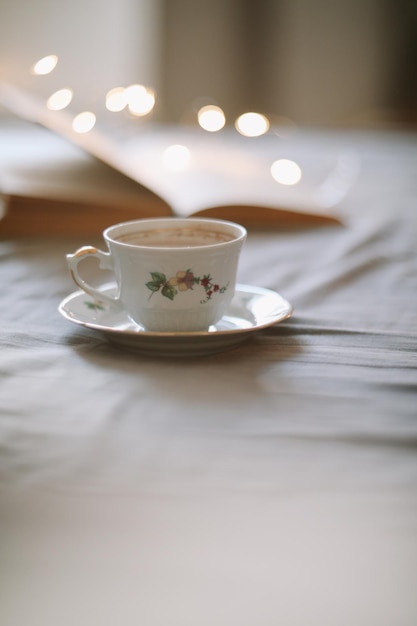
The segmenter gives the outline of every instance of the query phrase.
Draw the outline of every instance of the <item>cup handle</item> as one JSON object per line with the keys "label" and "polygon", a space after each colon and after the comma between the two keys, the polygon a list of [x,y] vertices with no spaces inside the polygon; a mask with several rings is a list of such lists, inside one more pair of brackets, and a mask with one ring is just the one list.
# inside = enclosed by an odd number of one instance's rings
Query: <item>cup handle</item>
{"label": "cup handle", "polygon": [[96,257],[99,261],[99,267],[104,270],[114,270],[111,254],[103,251],[92,246],[83,246],[71,254],[67,254],[66,257],[70,273],[73,280],[80,288],[95,299],[109,304],[114,306],[114,305],[119,303],[119,297],[113,297],[104,293],[99,289],[92,286],[82,278],[78,270],[79,263],[87,257],[85,256]]}

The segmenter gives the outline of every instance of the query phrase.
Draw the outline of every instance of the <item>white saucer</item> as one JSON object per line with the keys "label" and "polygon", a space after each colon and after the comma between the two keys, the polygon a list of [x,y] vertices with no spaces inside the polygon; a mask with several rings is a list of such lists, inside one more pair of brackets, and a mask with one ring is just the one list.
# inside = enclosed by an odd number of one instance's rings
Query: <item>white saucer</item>
{"label": "white saucer", "polygon": [[99,331],[105,335],[108,340],[126,349],[153,356],[198,356],[219,352],[233,347],[241,343],[253,332],[278,323],[291,316],[293,309],[290,303],[274,291],[254,286],[237,284],[235,295],[226,315],[214,326],[207,331],[197,332],[151,332],[134,323],[122,309],[108,305],[97,304],[93,299],[82,291],[76,291],[62,301],[58,309],[63,317],[77,324]]}

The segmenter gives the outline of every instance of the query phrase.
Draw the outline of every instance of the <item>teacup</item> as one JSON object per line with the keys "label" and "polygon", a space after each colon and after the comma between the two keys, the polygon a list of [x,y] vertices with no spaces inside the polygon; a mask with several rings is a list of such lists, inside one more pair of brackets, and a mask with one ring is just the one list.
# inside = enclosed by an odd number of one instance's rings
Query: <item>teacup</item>
{"label": "teacup", "polygon": [[[114,225],[104,231],[103,236],[108,248],[108,253],[89,245],[82,247],[67,256],[68,265],[74,282],[83,290],[99,302],[123,307],[131,319],[149,331],[164,332],[185,332],[206,330],[221,319],[229,306],[234,294],[239,255],[247,234],[245,228],[238,224],[222,220],[201,218],[178,218],[174,217],[137,220]],[[81,260],[93,257],[99,260],[100,268],[113,270],[117,287],[117,294],[113,297],[100,288],[92,286],[81,275],[82,271]]]}

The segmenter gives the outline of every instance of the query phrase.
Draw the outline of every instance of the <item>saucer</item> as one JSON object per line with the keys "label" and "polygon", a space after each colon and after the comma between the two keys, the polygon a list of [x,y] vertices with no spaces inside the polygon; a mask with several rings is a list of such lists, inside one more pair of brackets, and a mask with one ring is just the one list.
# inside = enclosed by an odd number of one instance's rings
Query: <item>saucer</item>
{"label": "saucer", "polygon": [[[76,291],[65,298],[57,308],[62,316],[72,322],[100,332],[110,341],[125,349],[152,356],[197,356],[211,354],[229,349],[240,344],[254,332],[281,322],[291,316],[293,309],[290,303],[277,293],[268,289],[247,285],[237,284],[234,297],[226,314],[216,325],[211,326],[207,331],[191,332],[159,332],[149,331],[132,321],[124,310],[116,306],[98,303],[82,291]],[[115,287],[109,287],[104,290],[111,294]]]}

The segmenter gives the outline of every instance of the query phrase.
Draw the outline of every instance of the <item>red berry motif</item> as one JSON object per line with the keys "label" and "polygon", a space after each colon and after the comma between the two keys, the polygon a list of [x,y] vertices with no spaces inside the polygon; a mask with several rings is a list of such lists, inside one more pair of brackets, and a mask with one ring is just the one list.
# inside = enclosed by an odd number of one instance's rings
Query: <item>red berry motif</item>
{"label": "red berry motif", "polygon": [[211,299],[213,293],[223,293],[227,290],[228,284],[222,287],[218,284],[213,282],[211,276],[208,274],[201,277],[196,277],[191,269],[177,271],[171,278],[167,279],[166,275],[160,272],[151,272],[151,276],[152,280],[146,283],[146,287],[151,291],[150,297],[156,292],[161,291],[161,294],[171,300],[180,292],[192,290],[195,285],[200,285],[205,290],[205,297],[199,302],[205,303]]}

